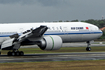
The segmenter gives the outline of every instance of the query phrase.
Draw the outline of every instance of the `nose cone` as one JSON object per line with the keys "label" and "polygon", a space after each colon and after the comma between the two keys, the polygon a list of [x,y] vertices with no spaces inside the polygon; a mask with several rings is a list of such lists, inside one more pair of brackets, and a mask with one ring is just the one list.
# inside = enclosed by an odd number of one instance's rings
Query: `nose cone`
{"label": "nose cone", "polygon": [[103,34],[103,33],[100,29],[99,32],[100,33],[99,36],[100,38]]}

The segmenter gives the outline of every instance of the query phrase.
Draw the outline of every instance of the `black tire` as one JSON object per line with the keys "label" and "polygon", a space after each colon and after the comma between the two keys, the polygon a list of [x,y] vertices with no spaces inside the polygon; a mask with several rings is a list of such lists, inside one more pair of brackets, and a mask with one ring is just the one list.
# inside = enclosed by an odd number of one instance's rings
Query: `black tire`
{"label": "black tire", "polygon": [[87,46],[86,51],[91,51],[91,49],[92,48],[88,47]]}
{"label": "black tire", "polygon": [[17,56],[19,56],[20,55],[18,50],[15,54]]}
{"label": "black tire", "polygon": [[20,56],[23,56],[24,54],[23,50],[22,52],[21,50],[19,53]]}
{"label": "black tire", "polygon": [[88,50],[91,51],[91,50],[90,46]]}
{"label": "black tire", "polygon": [[7,54],[8,56],[12,56],[12,52],[8,52]]}
{"label": "black tire", "polygon": [[7,55],[10,56],[23,56],[24,54],[24,52],[22,51],[19,52],[19,51],[15,52],[8,52]]}
{"label": "black tire", "polygon": [[12,56],[16,56],[16,52],[12,52]]}

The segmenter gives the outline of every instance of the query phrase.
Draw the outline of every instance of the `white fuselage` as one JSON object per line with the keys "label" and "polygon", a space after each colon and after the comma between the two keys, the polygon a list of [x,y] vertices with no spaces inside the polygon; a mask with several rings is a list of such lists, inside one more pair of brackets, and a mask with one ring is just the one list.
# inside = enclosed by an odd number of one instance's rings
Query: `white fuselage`
{"label": "white fuselage", "polygon": [[[25,31],[32,29],[34,29],[42,25],[49,27],[47,28],[49,29],[45,32],[44,36],[53,35],[57,35],[61,37],[64,43],[67,42],[77,42],[90,41],[98,38],[102,35],[102,31],[100,30],[99,29],[97,26],[91,24],[80,22],[52,22],[48,23],[13,23],[9,24],[11,23],[5,24],[0,24],[0,44],[2,44],[2,42],[10,38],[9,37],[9,36],[17,33],[20,35]],[[30,38],[30,40],[35,41],[37,41],[37,39],[33,37],[34,38]]]}

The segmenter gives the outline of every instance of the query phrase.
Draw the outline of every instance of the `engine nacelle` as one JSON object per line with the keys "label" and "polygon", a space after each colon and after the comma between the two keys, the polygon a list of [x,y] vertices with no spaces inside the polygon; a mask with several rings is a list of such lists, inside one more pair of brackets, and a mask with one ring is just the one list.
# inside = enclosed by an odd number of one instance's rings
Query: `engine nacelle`
{"label": "engine nacelle", "polygon": [[57,50],[61,48],[62,46],[62,41],[61,37],[57,36],[46,36],[43,38],[44,39],[40,41],[40,43],[39,47],[43,50]]}

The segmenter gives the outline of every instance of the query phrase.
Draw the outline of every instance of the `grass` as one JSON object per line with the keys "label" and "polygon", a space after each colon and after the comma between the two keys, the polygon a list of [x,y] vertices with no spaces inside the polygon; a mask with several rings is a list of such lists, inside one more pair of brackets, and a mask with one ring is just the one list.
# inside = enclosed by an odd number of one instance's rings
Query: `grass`
{"label": "grass", "polygon": [[0,70],[105,70],[105,60],[99,60],[91,61],[93,60],[88,60],[86,61],[68,61],[54,62],[35,62],[21,63],[4,63],[0,64]]}
{"label": "grass", "polygon": [[[48,51],[42,50],[39,48],[21,48],[18,50],[23,51],[24,51],[25,54],[32,54],[36,53],[34,54],[41,53],[62,53],[75,52],[87,52],[86,49],[86,47],[62,47],[61,49],[52,51]],[[105,52],[105,47],[91,47],[92,51],[91,49],[91,52]],[[4,51],[5,50],[1,51],[3,55],[4,54],[8,54],[6,53],[10,50]]]}

